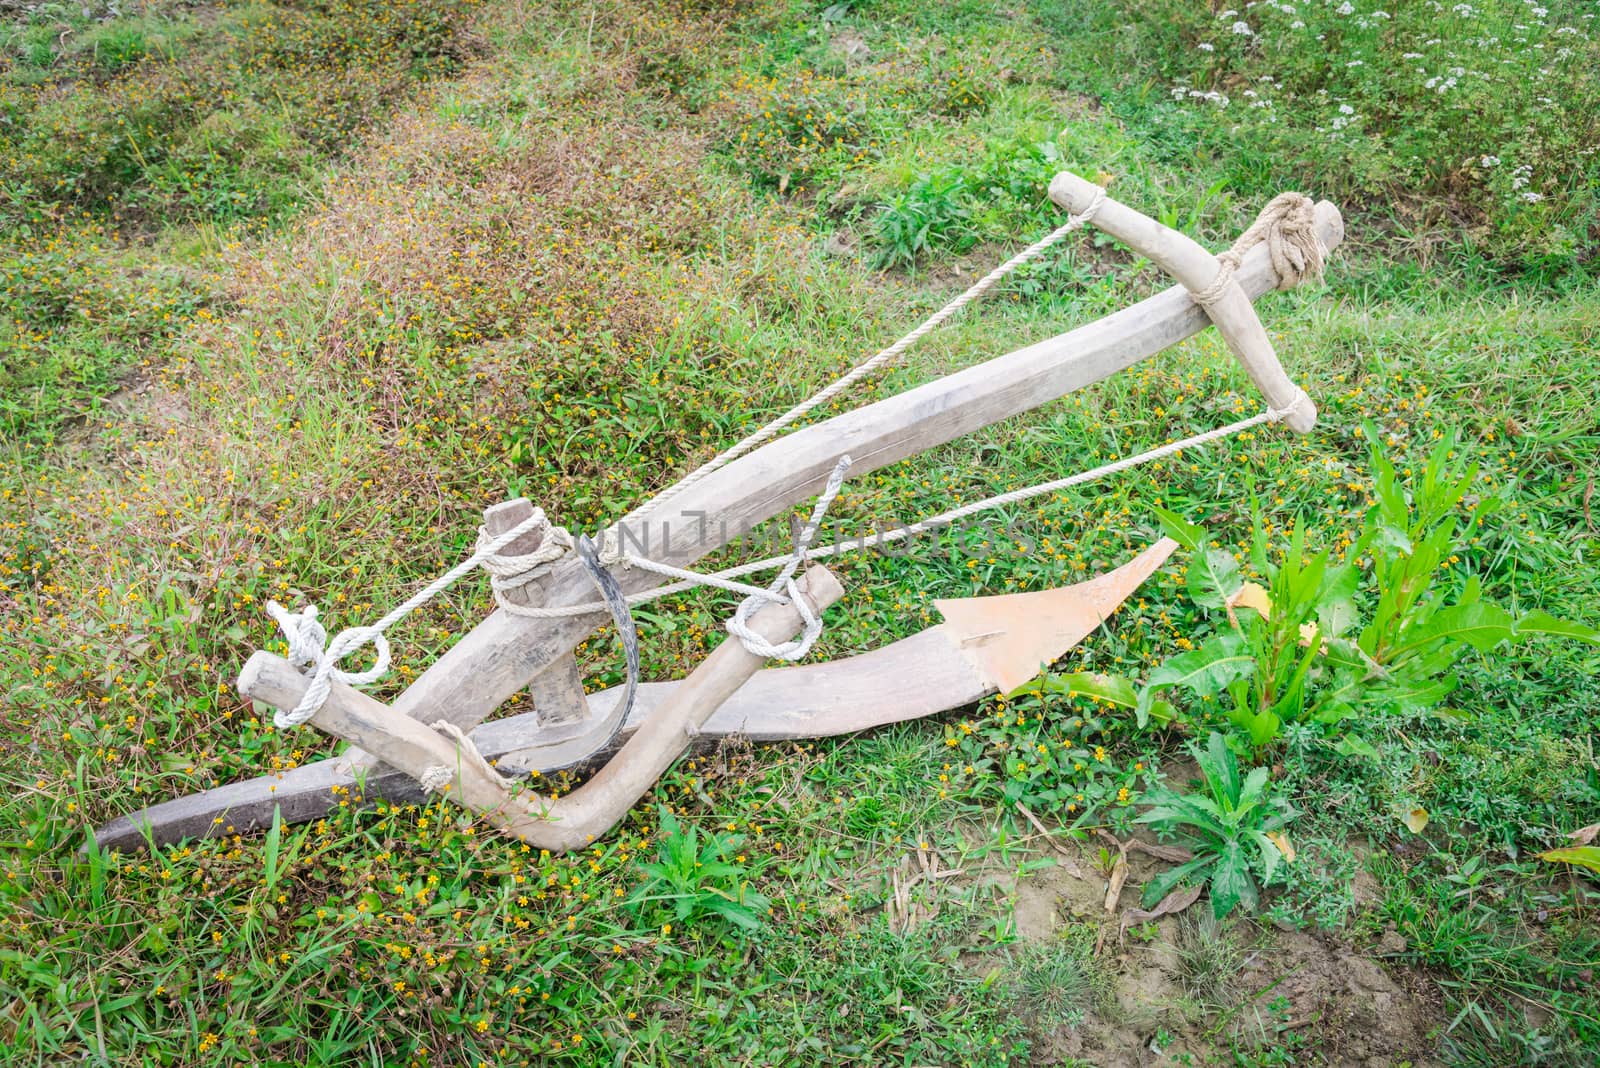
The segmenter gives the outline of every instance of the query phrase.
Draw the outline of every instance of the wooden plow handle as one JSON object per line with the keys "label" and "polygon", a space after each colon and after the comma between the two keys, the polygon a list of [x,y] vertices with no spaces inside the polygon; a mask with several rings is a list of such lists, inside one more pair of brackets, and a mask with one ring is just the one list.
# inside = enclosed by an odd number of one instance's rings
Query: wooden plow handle
{"label": "wooden plow handle", "polygon": [[[580,788],[560,798],[546,798],[503,777],[458,730],[454,739],[341,683],[334,683],[327,701],[313,713],[310,723],[361,748],[460,804],[484,814],[494,825],[534,846],[554,851],[584,848],[614,826],[685,750],[707,720],[765,665],[765,657],[749,651],[739,639],[730,637],[708,656],[596,774]],[[280,707],[292,707],[306,691],[307,679],[285,659],[260,650],[248,660],[237,683],[241,695]],[[804,624],[794,604],[767,603],[749,619],[750,630],[771,643],[793,638]],[[827,568],[814,564],[795,584],[816,614],[842,597],[843,588]]]}
{"label": "wooden plow handle", "polygon": [[[1205,292],[1218,279],[1221,268],[1217,257],[1186,235],[1104,195],[1103,188],[1071,172],[1063,171],[1050,183],[1049,196],[1057,205],[1076,215],[1086,211],[1098,196],[1103,198],[1092,220],[1093,224],[1152,261],[1193,294]],[[1316,423],[1316,405],[1286,374],[1251,299],[1236,279],[1230,278],[1220,294],[1203,306],[1215,326],[1273,410],[1285,413],[1283,421],[1298,433],[1308,433]]]}

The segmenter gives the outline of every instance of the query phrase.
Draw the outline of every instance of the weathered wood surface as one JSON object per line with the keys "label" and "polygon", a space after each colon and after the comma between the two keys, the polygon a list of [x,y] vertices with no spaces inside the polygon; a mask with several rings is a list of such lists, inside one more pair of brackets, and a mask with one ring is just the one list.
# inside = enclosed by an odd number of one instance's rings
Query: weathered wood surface
{"label": "weathered wood surface", "polygon": [[[519,820],[508,828],[535,846],[553,850],[572,850],[588,845],[613,828],[691,744],[706,721],[764,666],[768,657],[747,648],[742,640],[726,640],[710,653],[604,765],[580,788],[544,805],[535,820]],[[799,605],[766,602],[747,618],[748,631],[770,643],[786,643],[800,634],[805,624]],[[803,598],[814,616],[821,613],[842,598],[845,590],[833,574],[821,565],[812,565],[790,589],[797,599]]]}
{"label": "weathered wood surface", "polygon": [[[560,657],[530,680],[529,689],[540,723],[552,726],[587,720],[589,713],[581,675],[573,654]],[[504,534],[534,514],[534,507],[528,499],[520,497],[485,510],[485,528],[490,536]],[[532,582],[506,593],[507,598],[515,603],[538,607],[546,602],[539,582]],[[529,554],[537,550],[542,541],[541,532],[533,531],[507,546],[507,555]]]}
{"label": "weathered wood surface", "polygon": [[[976,630],[952,620],[881,648],[824,663],[760,670],[712,714],[694,736],[695,748],[711,747],[735,735],[758,743],[846,734],[935,715],[972,704],[1000,689],[986,673],[985,657],[999,652],[988,618]],[[414,803],[425,796],[413,777],[390,767],[351,770],[335,757],[166,802],[107,824],[95,834],[102,848],[133,850],[144,847],[146,827],[157,846],[185,839],[250,833],[270,825],[275,806],[289,824],[317,818],[342,804]],[[534,711],[489,722],[472,731],[474,745],[505,774],[550,773],[593,766],[610,758],[665,702],[681,682],[642,683],[633,712],[611,745],[597,750],[578,729],[563,737],[540,724]],[[1048,634],[1040,624],[1049,614],[1029,611],[1028,598],[1042,605],[1057,601],[1063,592],[1076,591],[1105,616],[1167,559],[1171,543],[1164,540],[1117,569],[1066,589],[969,600],[1011,602],[1013,617],[1030,622],[1015,638],[1042,663],[1056,660],[1081,637],[1082,625],[1075,623]],[[619,687],[589,695],[591,717],[603,723],[617,709],[623,690]]]}
{"label": "weathered wood surface", "polygon": [[[1316,409],[1310,398],[1289,379],[1255,310],[1252,299],[1235,278],[1208,309],[1209,317],[1273,409],[1288,412],[1286,423],[1299,433],[1308,433],[1315,425]],[[1094,225],[1153,261],[1190,292],[1204,291],[1218,275],[1218,260],[1192,238],[1108,197],[1094,216]],[[1101,188],[1071,172],[1061,172],[1052,182],[1048,193],[1054,202],[1075,214],[1086,210]]]}
{"label": "weathered wood surface", "polygon": [[[352,687],[335,682],[326,700],[312,714],[311,722],[320,729],[363,748],[388,765],[422,782],[436,769],[448,772],[448,784],[436,786],[441,796],[481,814],[500,829],[539,848],[564,851],[587,845],[612,828],[684,750],[701,725],[762,667],[766,657],[750,651],[739,641],[725,641],[671,692],[614,757],[580,788],[556,799],[518,788],[487,763],[475,744],[465,746],[421,722],[400,715]],[[309,682],[284,658],[258,651],[247,663],[238,684],[242,696],[275,704],[300,702]],[[785,642],[801,631],[803,620],[797,604],[771,602],[759,607],[748,620],[749,630],[770,642]],[[805,599],[813,613],[820,613],[843,596],[843,588],[826,568],[816,564],[795,583],[796,596]]]}
{"label": "weathered wood surface", "polygon": [[[853,478],[1034,408],[1117,373],[1200,332],[1211,321],[1181,284],[1082,327],[784,436],[738,460],[677,495],[659,509],[645,508],[626,533],[628,545],[656,559],[685,567],[764,521],[819,493],[839,456],[852,455]],[[535,621],[497,610],[426,670],[394,705],[397,712],[414,717],[446,717],[465,729],[478,724],[533,677],[584,639],[605,616]],[[593,586],[579,562],[570,557],[556,564],[546,587],[548,602],[559,606],[593,600]],[[1251,300],[1275,288],[1278,282],[1266,249],[1259,246],[1245,256],[1234,279]],[[1336,207],[1323,201],[1316,206],[1320,237],[1330,250],[1343,240],[1342,220]],[[660,577],[635,568],[618,574],[625,589],[632,593],[661,583]]]}

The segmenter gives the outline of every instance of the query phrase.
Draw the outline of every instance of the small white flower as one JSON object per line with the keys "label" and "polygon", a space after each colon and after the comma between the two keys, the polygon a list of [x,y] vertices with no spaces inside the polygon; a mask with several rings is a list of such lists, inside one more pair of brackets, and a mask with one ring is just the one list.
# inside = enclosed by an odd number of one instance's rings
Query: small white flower
{"label": "small white flower", "polygon": [[1481,166],[1485,168],[1491,168],[1499,165],[1501,161],[1499,157],[1491,155],[1483,155],[1479,161]]}
{"label": "small white flower", "polygon": [[1237,11],[1231,8],[1221,12],[1217,17],[1220,19],[1225,19],[1230,18],[1236,15]]}
{"label": "small white flower", "polygon": [[1297,20],[1291,24],[1291,29],[1304,29],[1306,24],[1303,21]]}
{"label": "small white flower", "polygon": [[1347,68],[1352,68],[1359,67],[1364,65],[1364,60],[1357,60],[1351,61],[1346,64]]}
{"label": "small white flower", "polygon": [[1527,203],[1537,203],[1543,199],[1542,195],[1536,192],[1528,191],[1520,194],[1520,198]]}
{"label": "small white flower", "polygon": [[1209,42],[1202,42],[1197,45],[1199,50],[1207,52],[1214,52],[1215,46]]}
{"label": "small white flower", "polygon": [[1353,14],[1355,9],[1349,0],[1345,0],[1334,12],[1341,16],[1347,16]]}
{"label": "small white flower", "polygon": [[1408,53],[1403,54],[1403,58],[1408,60],[1413,59],[1423,58],[1423,54],[1419,53],[1408,52]]}
{"label": "small white flower", "polygon": [[1230,28],[1232,33],[1239,36],[1252,36],[1252,30],[1247,22],[1240,20],[1233,23]]}
{"label": "small white flower", "polygon": [[1347,116],[1355,114],[1355,109],[1351,106],[1345,103],[1341,103],[1338,109],[1340,113]]}

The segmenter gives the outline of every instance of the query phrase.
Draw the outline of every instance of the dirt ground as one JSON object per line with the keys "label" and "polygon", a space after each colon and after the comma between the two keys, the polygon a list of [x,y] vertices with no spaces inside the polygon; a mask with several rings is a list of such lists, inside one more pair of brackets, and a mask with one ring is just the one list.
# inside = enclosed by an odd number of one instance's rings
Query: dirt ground
{"label": "dirt ground", "polygon": [[[1109,881],[1095,845],[1081,848],[1069,843],[1058,848],[1055,863],[1019,877],[1000,863],[967,863],[942,871],[940,859],[917,852],[891,874],[887,905],[891,922],[902,928],[922,922],[959,896],[1010,908],[1017,951],[1089,924],[1105,931],[1095,959],[1102,986],[1081,1024],[1036,1027],[1033,1064],[1086,1063],[1102,1068],[1129,1068],[1181,1064],[1319,1064],[1373,1068],[1438,1066],[1434,1033],[1441,1024],[1441,998],[1428,975],[1383,959],[1404,950],[1405,942],[1394,930],[1380,930],[1356,943],[1344,931],[1313,932],[1235,917],[1220,927],[1238,963],[1228,978],[1204,990],[1186,980],[1180,948],[1210,907],[1204,897],[1183,913],[1122,926],[1122,912],[1139,907],[1143,884],[1169,864],[1130,848],[1127,875],[1113,914],[1105,908]],[[1356,886],[1357,909],[1377,901],[1377,886],[1363,874]],[[969,953],[963,960],[976,971],[993,972],[996,953]]]}
{"label": "dirt ground", "polygon": [[[1408,1062],[1418,1066],[1433,1064],[1431,1032],[1439,1022],[1439,1001],[1428,978],[1412,970],[1391,968],[1333,935],[1238,922],[1228,932],[1245,946],[1243,962],[1231,991],[1219,991],[1211,1004],[1184,987],[1175,946],[1184,916],[1159,918],[1154,938],[1129,930],[1119,942],[1112,933],[1099,956],[1114,981],[1111,1003],[1093,1012],[1080,1027],[1056,1029],[1038,1063],[1077,1057],[1104,1068],[1133,1068],[1166,1063],[1187,1052],[1200,1064],[1217,1048],[1273,1048],[1305,1053],[1309,1061],[1377,1068]],[[1103,920],[1106,878],[1079,865],[1081,878],[1060,865],[998,887],[1012,896],[1017,935],[1030,940],[1052,938],[1068,920]],[[1121,908],[1136,907],[1143,882],[1161,871],[1163,863],[1132,854],[1128,882],[1121,893]],[[1395,949],[1393,933],[1384,935],[1372,952]],[[1300,1039],[1315,1040],[1302,1051],[1294,1047]],[[1156,1040],[1161,1031],[1172,1037],[1163,1047]],[[1190,910],[1198,913],[1209,906],[1203,899]]]}

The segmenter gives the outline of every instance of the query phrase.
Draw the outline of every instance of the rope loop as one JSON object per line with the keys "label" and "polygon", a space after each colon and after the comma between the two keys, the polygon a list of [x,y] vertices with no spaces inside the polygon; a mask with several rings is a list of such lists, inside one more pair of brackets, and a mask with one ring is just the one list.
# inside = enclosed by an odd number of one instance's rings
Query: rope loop
{"label": "rope loop", "polygon": [[[810,547],[829,508],[840,491],[847,471],[854,460],[846,454],[836,464],[806,524],[797,538],[793,552],[767,590],[755,590],[743,600],[725,625],[731,635],[741,641],[745,649],[754,655],[765,658],[797,661],[807,655],[822,632],[821,618],[801,593],[795,580],[798,569],[807,560]],[[766,604],[793,604],[804,626],[799,637],[774,644],[755,631],[750,624],[750,616]]]}
{"label": "rope loop", "polygon": [[[306,723],[327,699],[334,681],[350,685],[362,685],[376,681],[387,673],[390,663],[390,647],[381,630],[375,627],[359,626],[340,631],[330,643],[314,604],[297,613],[288,611],[274,601],[268,601],[265,608],[279,627],[289,646],[288,660],[298,669],[311,669],[307,688],[299,703],[290,711],[276,710],[273,723],[280,729],[288,729]],[[364,671],[347,671],[337,667],[340,660],[368,644],[373,645],[375,656],[373,665]]]}
{"label": "rope loop", "polygon": [[743,599],[725,627],[732,636],[740,640],[747,651],[764,658],[797,661],[807,655],[822,631],[822,620],[799,589],[795,580],[789,577],[784,584],[788,604],[793,604],[803,621],[803,632],[795,639],[773,644],[751,628],[749,618],[753,612],[769,603],[779,603],[770,590]]}

